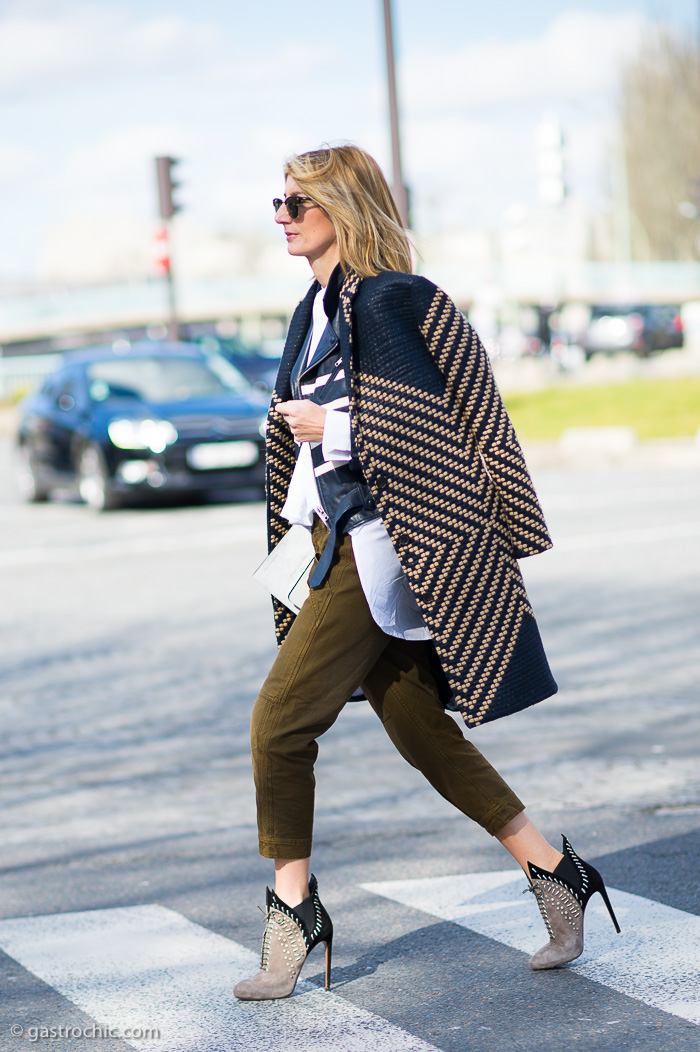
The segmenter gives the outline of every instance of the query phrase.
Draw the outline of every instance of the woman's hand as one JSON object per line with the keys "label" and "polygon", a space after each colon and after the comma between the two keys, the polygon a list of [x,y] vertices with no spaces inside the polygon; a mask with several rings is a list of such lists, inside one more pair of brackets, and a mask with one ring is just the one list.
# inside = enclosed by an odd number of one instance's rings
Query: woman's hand
{"label": "woman's hand", "polygon": [[320,442],[323,438],[326,410],[309,399],[280,402],[276,405],[276,411],[283,416],[297,442]]}

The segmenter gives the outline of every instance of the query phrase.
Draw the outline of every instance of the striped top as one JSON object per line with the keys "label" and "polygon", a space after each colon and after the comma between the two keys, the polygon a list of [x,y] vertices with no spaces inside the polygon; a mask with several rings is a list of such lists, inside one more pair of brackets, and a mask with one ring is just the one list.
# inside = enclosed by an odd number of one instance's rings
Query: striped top
{"label": "striped top", "polygon": [[[414,640],[429,640],[430,635],[411,591],[383,522],[378,518],[351,528],[350,533],[360,582],[374,620],[387,634],[400,638]],[[323,406],[327,409],[322,443],[302,442],[299,446],[297,459],[281,515],[292,524],[301,524],[311,529],[314,513],[327,522],[315,477],[351,460],[351,433],[349,402],[341,361],[335,363],[332,371],[300,385],[301,395],[311,397],[317,388],[329,382],[336,383],[345,392]],[[306,364],[311,364],[327,323],[323,302],[324,289],[320,288],[314,300],[311,337],[306,355]]]}

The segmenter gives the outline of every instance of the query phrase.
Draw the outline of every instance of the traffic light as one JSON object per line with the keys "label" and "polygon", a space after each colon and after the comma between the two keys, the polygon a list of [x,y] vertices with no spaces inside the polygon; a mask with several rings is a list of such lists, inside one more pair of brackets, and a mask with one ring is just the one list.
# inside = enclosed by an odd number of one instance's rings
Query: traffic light
{"label": "traffic light", "polygon": [[156,164],[160,217],[168,220],[180,210],[181,206],[174,201],[173,194],[180,184],[173,180],[173,168],[180,162],[174,158],[166,156],[155,158]]}
{"label": "traffic light", "polygon": [[157,235],[159,252],[158,257],[158,265],[167,283],[169,303],[169,319],[168,326],[169,338],[176,342],[179,338],[179,327],[177,319],[175,287],[171,265],[169,242],[169,221],[182,207],[174,201],[173,195],[179,184],[173,180],[173,168],[180,162],[176,159],[168,156],[155,157],[157,179],[160,217],[164,221],[161,229]]}

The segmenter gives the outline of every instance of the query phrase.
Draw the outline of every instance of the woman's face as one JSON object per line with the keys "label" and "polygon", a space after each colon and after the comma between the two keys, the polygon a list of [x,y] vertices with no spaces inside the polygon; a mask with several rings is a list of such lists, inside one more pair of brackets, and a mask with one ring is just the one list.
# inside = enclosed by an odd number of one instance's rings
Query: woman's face
{"label": "woman's face", "polygon": [[[336,235],[332,222],[320,206],[308,202],[300,204],[297,219],[292,219],[283,205],[275,215],[275,221],[284,227],[289,255],[306,257],[316,274],[316,265],[330,264],[334,266],[338,261],[338,248]],[[307,197],[293,178],[287,176],[285,183],[285,196],[297,195]]]}

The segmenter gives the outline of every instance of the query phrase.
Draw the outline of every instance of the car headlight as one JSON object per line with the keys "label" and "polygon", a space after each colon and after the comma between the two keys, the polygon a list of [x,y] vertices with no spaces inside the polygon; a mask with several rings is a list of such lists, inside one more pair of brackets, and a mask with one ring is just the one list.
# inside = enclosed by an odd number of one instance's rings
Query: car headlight
{"label": "car headlight", "polygon": [[113,444],[117,447],[123,449],[149,449],[155,453],[162,453],[167,446],[174,443],[178,437],[177,431],[169,421],[148,419],[137,420],[131,419],[117,419],[110,422],[108,426],[108,434]]}

